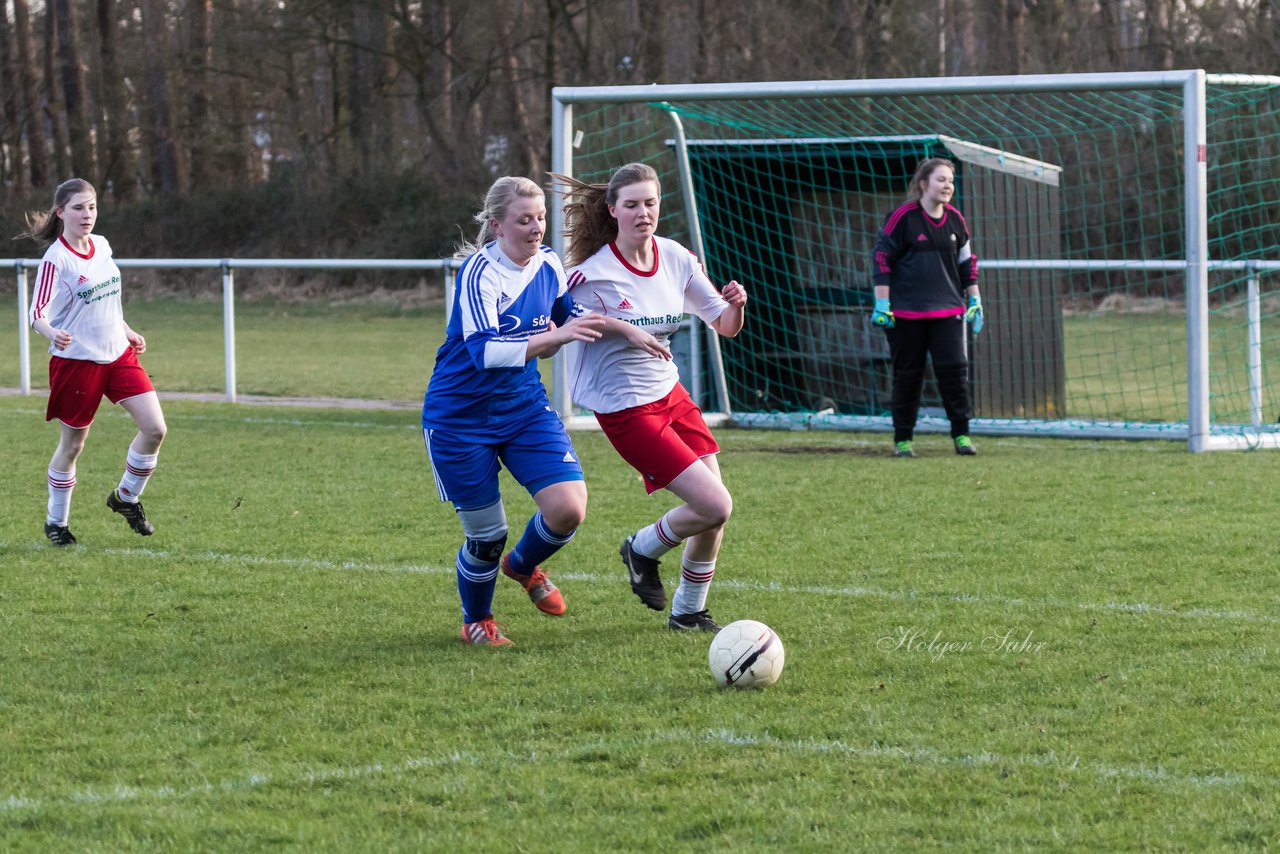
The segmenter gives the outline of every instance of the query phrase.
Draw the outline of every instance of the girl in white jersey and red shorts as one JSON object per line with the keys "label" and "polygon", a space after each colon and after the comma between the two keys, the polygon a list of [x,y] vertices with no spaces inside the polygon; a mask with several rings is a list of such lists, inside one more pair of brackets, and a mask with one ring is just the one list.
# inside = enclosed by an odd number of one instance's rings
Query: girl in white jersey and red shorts
{"label": "girl in white jersey and red shorts", "polygon": [[48,499],[45,535],[54,546],[69,546],[77,542],[68,525],[71,496],[76,483],[76,462],[103,397],[123,406],[139,429],[129,448],[120,485],[107,496],[107,507],[124,517],[136,533],[146,536],[155,532],[139,499],[155,467],[159,449],[167,430],[156,390],[136,357],[146,350],[146,340],[125,323],[121,303],[121,276],[106,238],[91,234],[97,217],[96,191],[87,181],[72,178],[56,187],[52,209],[27,216],[28,230],[19,235],[50,244],[43,257],[33,289],[30,317],[31,326],[50,341],[49,393],[46,421],[57,419],[61,425],[60,439],[48,467]]}
{"label": "girl in white jersey and red shorts", "polygon": [[[617,452],[641,474],[649,494],[665,487],[684,502],[627,538],[619,548],[633,590],[647,607],[663,611],[668,603],[658,563],[667,552],[684,542],[680,582],[671,604],[669,629],[715,631],[721,627],[708,614],[706,600],[724,530],[732,510],[732,498],[722,481],[716,455],[720,449],[696,405],[682,385],[668,351],[659,356],[635,346],[627,337],[608,335],[571,348],[570,381],[574,401],[592,411]],[[733,337],[743,328],[746,289],[734,280],[717,291],[696,257],[676,242],[656,236],[661,192],[657,173],[646,164],[632,163],[616,171],[607,185],[587,184],[565,176],[553,176],[565,184],[570,294],[586,309],[620,319],[655,336],[664,346],[688,313],[695,314],[723,336]]]}

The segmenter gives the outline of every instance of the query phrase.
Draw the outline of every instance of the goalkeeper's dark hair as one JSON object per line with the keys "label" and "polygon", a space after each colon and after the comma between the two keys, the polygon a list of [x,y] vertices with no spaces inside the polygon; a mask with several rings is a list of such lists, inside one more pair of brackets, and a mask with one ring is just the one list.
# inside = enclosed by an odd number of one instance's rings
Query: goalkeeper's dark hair
{"label": "goalkeeper's dark hair", "polygon": [[15,240],[29,238],[47,244],[53,243],[63,233],[63,220],[57,215],[57,211],[66,207],[75,195],[88,192],[96,195],[96,190],[88,181],[80,178],[72,178],[62,182],[56,187],[51,208],[47,211],[28,212],[23,216],[28,229],[14,236]]}
{"label": "goalkeeper's dark hair", "polygon": [[954,176],[956,170],[954,162],[949,159],[940,157],[933,157],[923,161],[918,165],[908,188],[907,201],[919,201],[922,196],[921,184],[928,181],[936,169],[944,166],[951,169]]}
{"label": "goalkeeper's dark hair", "polygon": [[554,188],[564,196],[565,235],[568,239],[566,265],[572,267],[581,264],[602,247],[616,239],[618,231],[617,221],[609,212],[609,206],[616,203],[620,190],[634,184],[652,181],[661,193],[661,186],[657,172],[645,163],[630,163],[615,171],[607,184],[591,184],[557,173],[549,173],[550,177],[562,187]]}

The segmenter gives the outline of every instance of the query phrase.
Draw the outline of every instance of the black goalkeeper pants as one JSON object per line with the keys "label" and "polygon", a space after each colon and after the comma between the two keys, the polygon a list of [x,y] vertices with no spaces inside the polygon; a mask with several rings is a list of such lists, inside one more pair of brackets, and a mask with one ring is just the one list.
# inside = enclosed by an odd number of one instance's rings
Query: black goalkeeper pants
{"label": "black goalkeeper pants", "polygon": [[934,376],[948,417],[953,438],[968,433],[971,413],[968,373],[966,326],[962,314],[940,318],[918,319],[896,318],[894,328],[885,330],[889,343],[892,367],[892,383],[891,406],[895,442],[912,439],[917,419],[927,357],[932,360]]}

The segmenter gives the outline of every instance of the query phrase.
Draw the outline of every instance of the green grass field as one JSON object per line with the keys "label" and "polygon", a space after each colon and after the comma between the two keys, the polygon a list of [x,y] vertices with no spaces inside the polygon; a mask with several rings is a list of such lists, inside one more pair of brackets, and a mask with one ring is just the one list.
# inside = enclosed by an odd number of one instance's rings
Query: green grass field
{"label": "green grass field", "polygon": [[[977,459],[956,458],[944,437],[920,437],[918,460],[889,459],[885,435],[721,431],[725,477],[737,501],[709,604],[721,622],[750,616],[773,625],[787,645],[787,671],[765,692],[719,691],[706,670],[707,637],[673,634],[629,592],[616,551],[620,539],[670,506],[664,493],[651,498],[597,432],[576,435],[591,491],[590,517],[570,546],[547,565],[570,602],[565,618],[540,615],[514,584],[500,577],[494,610],[518,645],[495,651],[462,646],[452,563],[461,536],[451,508],[436,501],[414,413],[254,407],[174,401],[165,405],[171,431],[145,501],[158,533],[139,539],[103,503],[118,478],[132,427],[117,407],[103,410],[80,462],[71,525],[83,545],[56,551],[42,540],[46,464],[55,439],[40,398],[0,397],[0,447],[7,462],[0,537],[0,850],[441,851],[466,848],[535,851],[1259,850],[1280,845],[1278,667],[1280,581],[1272,570],[1280,456],[1267,453],[1188,454],[1179,444],[982,438]],[[532,503],[504,481],[512,529],[521,530]]]}

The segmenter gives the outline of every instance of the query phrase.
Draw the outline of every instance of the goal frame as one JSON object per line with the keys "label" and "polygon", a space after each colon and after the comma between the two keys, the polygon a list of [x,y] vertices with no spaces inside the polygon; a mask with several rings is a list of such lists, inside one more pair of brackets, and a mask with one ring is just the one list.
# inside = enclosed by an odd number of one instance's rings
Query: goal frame
{"label": "goal frame", "polygon": [[[1258,326],[1256,274],[1266,269],[1280,270],[1280,262],[1214,262],[1208,257],[1207,148],[1206,90],[1209,85],[1280,85],[1280,76],[1208,73],[1201,69],[1171,71],[825,81],[564,87],[552,89],[552,170],[572,177],[575,136],[573,113],[575,104],[647,102],[659,108],[664,102],[727,99],[776,99],[810,97],[976,94],[1162,89],[1182,92],[1185,257],[1177,261],[1121,259],[1093,261],[983,258],[985,268],[1057,270],[1183,269],[1185,278],[1188,386],[1186,421],[1145,431],[1101,422],[1061,424],[1040,421],[1023,429],[1003,421],[984,430],[977,418],[974,432],[1052,435],[1093,438],[1185,438],[1189,452],[1280,447],[1280,433],[1263,430],[1260,421],[1261,358]],[[1243,435],[1211,432],[1209,396],[1209,270],[1229,268],[1250,270],[1250,326],[1249,359],[1254,399],[1253,430]],[[678,114],[670,109],[678,172],[689,225],[691,250],[703,257],[700,228],[683,128]],[[690,327],[704,336],[720,417],[731,417],[724,367],[716,334],[695,321]],[[561,413],[572,412],[565,359],[557,357],[552,372],[552,399]],[[561,255],[565,251],[563,204],[556,203],[549,212],[552,245]],[[848,417],[838,425],[855,429],[884,429],[884,417]],[[753,426],[784,426],[768,416],[733,417],[733,422]]]}

